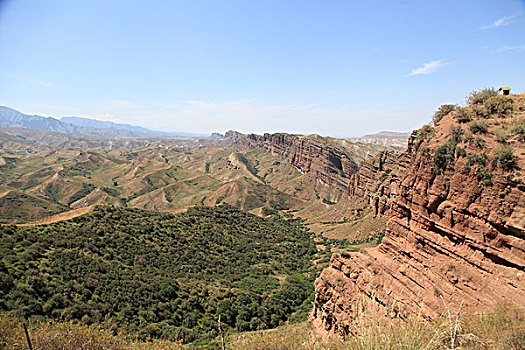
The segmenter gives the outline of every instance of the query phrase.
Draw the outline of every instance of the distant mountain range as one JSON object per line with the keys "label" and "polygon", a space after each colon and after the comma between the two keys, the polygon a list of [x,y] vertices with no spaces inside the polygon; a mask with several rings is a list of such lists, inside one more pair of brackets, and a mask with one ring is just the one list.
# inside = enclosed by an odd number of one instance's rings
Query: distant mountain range
{"label": "distant mountain range", "polygon": [[140,134],[148,133],[167,134],[167,133],[153,131],[146,128],[132,125],[128,124],[122,124],[109,121],[102,121],[84,117],[77,117],[71,116],[69,117],[62,117],[60,120],[61,122],[71,124],[77,126],[86,128],[99,129],[109,129],[122,130]]}
{"label": "distant mountain range", "polygon": [[35,115],[27,115],[8,107],[0,106],[0,128],[10,128],[39,129],[56,132],[65,133],[74,133],[109,138],[163,137],[182,136],[192,137],[197,135],[181,132],[160,132],[137,126],[126,124],[121,124],[108,121],[102,121],[94,119],[82,117],[64,117],[60,119]]}
{"label": "distant mountain range", "polygon": [[[166,132],[153,130],[142,127],[129,124],[116,123],[111,121],[103,121],[85,117],[67,116],[59,119],[52,117],[45,117],[37,115],[30,115],[24,114],[14,109],[4,106],[0,106],[0,128],[34,129],[69,134],[79,134],[85,136],[91,136],[110,139],[153,138],[169,138],[176,137],[199,138],[201,139],[211,137],[201,134],[197,134],[178,131],[170,131]],[[407,144],[409,133],[404,133],[385,131],[375,134],[367,135],[357,138],[349,138],[350,141],[371,144],[378,144],[388,146],[392,146],[405,148]],[[212,133],[211,139],[222,139],[224,136],[218,133]]]}

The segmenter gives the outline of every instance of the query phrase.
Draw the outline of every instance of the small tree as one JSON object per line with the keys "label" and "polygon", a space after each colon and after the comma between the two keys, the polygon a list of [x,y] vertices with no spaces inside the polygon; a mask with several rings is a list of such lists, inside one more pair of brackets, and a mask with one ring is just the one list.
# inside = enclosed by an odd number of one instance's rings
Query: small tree
{"label": "small tree", "polygon": [[485,88],[485,89],[478,91],[475,90],[471,92],[466,101],[468,105],[481,104],[482,104],[488,99],[492,97],[497,96],[497,91],[493,88]]}
{"label": "small tree", "polygon": [[434,114],[432,119],[433,123],[434,127],[435,126],[441,121],[443,117],[447,115],[451,112],[454,111],[457,107],[457,105],[453,104],[442,104]]}

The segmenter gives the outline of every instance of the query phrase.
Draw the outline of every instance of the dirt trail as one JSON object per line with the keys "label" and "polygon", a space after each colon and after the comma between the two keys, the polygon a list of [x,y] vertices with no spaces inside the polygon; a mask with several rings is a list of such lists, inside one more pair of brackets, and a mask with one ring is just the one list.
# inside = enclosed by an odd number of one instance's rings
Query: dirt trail
{"label": "dirt trail", "polygon": [[83,215],[89,212],[94,208],[92,206],[85,207],[76,209],[61,213],[33,222],[19,225],[22,226],[29,226],[47,224],[70,219]]}

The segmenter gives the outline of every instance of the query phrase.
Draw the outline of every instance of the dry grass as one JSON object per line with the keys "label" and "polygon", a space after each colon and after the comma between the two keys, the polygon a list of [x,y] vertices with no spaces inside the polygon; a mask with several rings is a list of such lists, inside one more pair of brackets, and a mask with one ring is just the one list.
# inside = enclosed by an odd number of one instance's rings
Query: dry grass
{"label": "dry grass", "polygon": [[[386,325],[373,319],[368,319],[359,326],[356,336],[349,336],[344,340],[336,339],[312,340],[307,323],[287,325],[271,330],[231,334],[226,334],[226,349],[255,350],[386,350],[419,349],[423,350],[450,349],[448,321],[444,318],[430,322],[413,320],[406,322],[392,322]],[[115,336],[108,330],[101,327],[87,326],[71,323],[47,322],[45,323],[32,323],[29,328],[35,350],[59,349],[64,350],[82,349],[135,350],[193,349],[196,347],[164,342],[135,342],[123,335]],[[469,350],[514,350],[525,349],[525,311],[512,308],[500,308],[491,313],[483,315],[461,317],[456,349]],[[0,349],[11,350],[28,348],[20,321],[5,315],[0,315]],[[216,349],[212,346],[205,349]]]}
{"label": "dry grass", "polygon": [[85,207],[71,210],[51,216],[45,218],[37,221],[19,225],[22,226],[28,226],[48,224],[71,219],[85,214],[89,212],[93,209],[93,205],[91,206]]}
{"label": "dry grass", "polygon": [[[306,323],[281,327],[275,330],[254,332],[232,335],[228,339],[229,349],[258,350],[372,350],[380,349],[386,350],[419,349],[423,350],[450,349],[449,327],[447,319],[443,318],[430,322],[413,320],[406,322],[393,322],[387,325],[370,319],[363,323],[359,328],[356,336],[349,336],[344,341],[336,339],[313,341]],[[501,308],[487,315],[469,316],[461,317],[456,349],[487,350],[514,350],[525,349],[525,312],[521,310]]]}
{"label": "dry grass", "polygon": [[[34,350],[76,350],[80,349],[89,350],[155,350],[182,349],[181,344],[158,342],[142,342],[134,341],[123,335],[117,336],[113,335],[111,331],[101,327],[91,326],[87,326],[69,322],[38,322],[30,324],[28,328],[31,340]],[[14,318],[4,315],[0,315],[0,349],[11,350],[28,349],[27,343],[21,322]]]}

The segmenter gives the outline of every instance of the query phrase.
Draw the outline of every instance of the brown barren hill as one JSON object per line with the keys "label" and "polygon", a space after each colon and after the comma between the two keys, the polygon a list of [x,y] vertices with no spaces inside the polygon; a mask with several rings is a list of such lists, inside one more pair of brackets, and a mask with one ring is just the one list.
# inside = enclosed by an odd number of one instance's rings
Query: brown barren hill
{"label": "brown barren hill", "polygon": [[350,180],[349,194],[366,198],[374,206],[376,215],[385,215],[388,219],[386,235],[378,247],[364,249],[359,252],[335,254],[330,264],[315,282],[316,297],[309,321],[316,335],[345,334],[355,331],[358,320],[367,315],[387,319],[407,319],[411,317],[434,319],[445,311],[442,299],[455,311],[464,302],[463,313],[475,314],[487,312],[499,305],[514,305],[520,308],[525,307],[525,184],[524,180],[525,160],[525,94],[503,97],[490,91],[483,94],[472,94],[468,107],[454,107],[452,112],[438,114],[434,121],[435,127],[428,125],[412,133],[407,151],[402,155],[380,154],[366,163]]}

